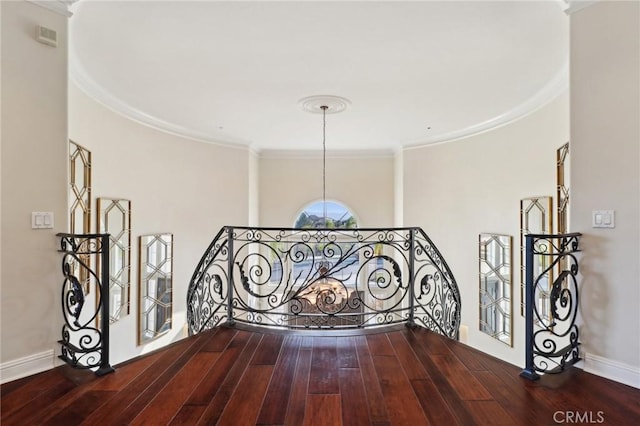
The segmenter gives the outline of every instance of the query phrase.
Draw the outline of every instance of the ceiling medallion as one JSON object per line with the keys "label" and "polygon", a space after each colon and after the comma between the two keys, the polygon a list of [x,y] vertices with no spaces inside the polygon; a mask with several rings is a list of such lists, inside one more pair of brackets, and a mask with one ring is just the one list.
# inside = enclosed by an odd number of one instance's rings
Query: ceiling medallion
{"label": "ceiling medallion", "polygon": [[[343,97],[328,95],[315,95],[299,99],[298,104],[304,111],[314,113],[324,113],[329,114],[338,113],[344,111],[347,107],[351,105],[351,101]],[[323,106],[328,108],[324,109],[323,110]]]}

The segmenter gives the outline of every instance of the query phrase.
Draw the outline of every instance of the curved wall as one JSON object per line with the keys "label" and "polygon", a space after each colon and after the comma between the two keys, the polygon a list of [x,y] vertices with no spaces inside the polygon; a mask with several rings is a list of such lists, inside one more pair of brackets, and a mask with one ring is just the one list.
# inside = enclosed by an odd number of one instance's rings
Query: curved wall
{"label": "curved wall", "polygon": [[[162,132],[134,122],[104,107],[70,84],[69,97],[69,135],[71,140],[89,149],[92,153],[92,194],[94,198],[92,221],[94,230],[96,225],[95,198],[102,197],[130,199],[132,204],[131,299],[131,313],[112,325],[112,362],[117,363],[184,337],[186,320],[186,293],[189,281],[202,254],[221,226],[228,225],[247,226],[249,218],[249,167],[250,155],[247,148],[231,148],[190,140]],[[139,235],[167,232],[174,233],[173,328],[169,333],[146,345],[137,346]]]}
{"label": "curved wall", "polygon": [[[112,325],[112,361],[117,363],[184,337],[186,288],[192,273],[204,250],[219,228],[225,225],[290,227],[303,207],[322,196],[322,158],[286,154],[281,156],[268,153],[257,155],[246,148],[223,147],[170,135],[137,123],[110,110],[94,101],[71,83],[69,93],[69,135],[72,140],[92,151],[93,197],[128,198],[132,201],[131,313]],[[393,156],[342,157],[330,156],[327,160],[327,198],[342,202],[354,212],[363,227],[385,227],[393,223]],[[157,232],[174,232],[174,327],[169,334],[144,346],[137,346],[138,258],[137,239],[139,235]],[[96,225],[95,212],[92,218],[94,230]]]}
{"label": "curved wall", "polygon": [[[367,156],[366,154],[360,157],[353,156],[345,157],[331,155],[327,156],[326,183],[327,200],[335,200],[345,205],[357,216],[359,227],[390,227],[394,222],[394,161],[392,156]],[[322,199],[322,164],[321,153],[318,158],[267,155],[260,158],[260,202],[259,221],[261,226],[291,227],[299,213],[310,203]]]}
{"label": "curved wall", "polygon": [[[448,263],[459,285],[462,299],[462,324],[467,326],[467,344],[519,366],[524,362],[524,319],[520,314],[519,199],[536,196],[556,196],[556,150],[569,140],[569,98],[566,92],[554,101],[522,119],[479,135],[439,145],[404,150],[403,155],[403,224],[421,226],[432,239]],[[479,302],[478,289],[478,237],[479,233],[492,233],[507,234],[513,236],[512,253],[513,348],[478,331]]]}
{"label": "curved wall", "polygon": [[[407,149],[397,157],[369,155],[341,157],[330,153],[327,159],[327,199],[342,202],[356,214],[362,227],[386,227],[394,225],[396,179],[401,178],[403,226],[421,226],[430,235],[449,263],[458,281],[463,297],[463,324],[468,326],[468,344],[516,364],[523,358],[523,321],[519,314],[519,258],[518,254],[519,200],[528,196],[555,195],[555,150],[568,140],[568,95],[563,96],[529,116],[503,127],[480,135],[440,145]],[[69,95],[70,138],[93,151],[94,196],[127,198],[132,200],[132,224],[135,249],[138,235],[165,231],[175,233],[175,255],[174,328],[169,335],[143,347],[136,345],[137,307],[137,248],[132,251],[132,313],[112,326],[120,343],[114,343],[113,359],[118,362],[183,337],[186,287],[194,266],[213,234],[224,224],[247,225],[255,211],[259,226],[290,227],[303,206],[322,197],[322,158],[307,155],[263,153],[257,156],[245,149],[224,147],[188,140],[157,131],[131,121],[103,107],[72,86]],[[510,233],[514,237],[513,266],[514,348],[509,348],[478,331],[477,237],[480,232]],[[159,169],[165,171],[168,178],[160,189],[152,186]]]}

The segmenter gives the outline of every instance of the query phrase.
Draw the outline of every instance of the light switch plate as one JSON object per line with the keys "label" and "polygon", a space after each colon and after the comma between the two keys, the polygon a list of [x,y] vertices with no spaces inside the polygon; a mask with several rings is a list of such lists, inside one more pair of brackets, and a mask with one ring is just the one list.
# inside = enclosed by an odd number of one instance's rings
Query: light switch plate
{"label": "light switch plate", "polygon": [[32,229],[50,229],[54,228],[54,216],[53,212],[32,212]]}
{"label": "light switch plate", "polygon": [[592,228],[615,228],[615,210],[598,210],[596,211],[592,211]]}

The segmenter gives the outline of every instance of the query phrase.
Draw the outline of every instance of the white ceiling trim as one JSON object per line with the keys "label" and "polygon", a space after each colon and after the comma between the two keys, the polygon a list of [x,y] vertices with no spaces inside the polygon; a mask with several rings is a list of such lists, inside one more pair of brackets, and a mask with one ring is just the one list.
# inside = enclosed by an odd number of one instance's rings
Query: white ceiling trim
{"label": "white ceiling trim", "polygon": [[547,104],[568,90],[569,84],[569,64],[567,60],[560,71],[539,91],[525,102],[498,116],[481,123],[440,135],[436,137],[416,142],[410,142],[404,145],[403,150],[418,148],[425,146],[450,142],[479,134],[500,127],[524,117],[534,112]]}
{"label": "white ceiling trim", "polygon": [[563,0],[567,6],[564,11],[568,16],[576,12],[592,5],[600,1],[601,0]]}
{"label": "white ceiling trim", "polygon": [[[227,147],[247,149],[256,153],[266,151],[258,147],[258,141],[248,139],[242,140],[226,139],[222,137],[214,138],[211,134],[199,131],[159,118],[140,109],[134,107],[99,84],[89,75],[73,53],[69,55],[69,79],[88,96],[111,110],[140,124],[174,135],[188,139]],[[402,147],[387,151],[386,155],[401,150],[448,142],[475,135],[504,125],[521,118],[535,111],[548,103],[567,90],[568,86],[568,59],[563,66],[549,82],[530,98],[497,116],[471,126],[435,136],[405,141],[402,141]],[[77,0],[56,0],[52,1],[32,1],[37,4],[44,3],[71,4]],[[558,4],[564,5],[577,2],[567,0],[558,0]],[[581,5],[585,3],[592,4],[594,0],[586,0],[577,3]],[[274,150],[273,154],[281,156],[281,150]]]}
{"label": "white ceiling trim", "polygon": [[70,17],[74,14],[70,11],[70,7],[79,0],[27,0],[27,2],[31,3],[62,15],[68,17]]}
{"label": "white ceiling trim", "polygon": [[[281,158],[286,150],[260,150],[253,145],[243,145],[212,139],[209,135],[192,130],[158,118],[132,107],[106,90],[89,77],[80,64],[70,55],[70,62],[69,73],[71,81],[75,84],[88,96],[117,113],[146,126],[178,136],[198,141],[234,148],[247,148],[261,155],[269,157],[275,156]],[[549,82],[537,93],[525,102],[506,112],[487,121],[431,138],[406,143],[402,149],[420,148],[424,146],[449,142],[472,136],[500,127],[525,116],[544,106],[563,93],[568,89],[568,80],[569,66],[567,61],[553,79]],[[393,155],[393,150],[372,151],[376,157],[380,151],[383,156]],[[292,155],[300,158],[300,151],[293,151]],[[346,156],[353,156],[353,151],[347,151]],[[367,157],[367,149],[361,153]]]}
{"label": "white ceiling trim", "polygon": [[[260,158],[271,159],[321,159],[323,155],[322,150],[288,150],[266,149],[259,152]],[[392,158],[396,155],[393,149],[382,149],[380,150],[328,150],[326,156],[328,158],[343,158]]]}
{"label": "white ceiling trim", "polygon": [[151,128],[180,137],[200,142],[213,144],[228,148],[241,149],[248,149],[257,152],[252,146],[230,143],[213,139],[206,134],[194,131],[190,129],[160,119],[144,112],[131,106],[112,94],[97,83],[88,75],[80,63],[75,58],[71,53],[69,56],[69,79],[74,84],[89,97],[109,109],[133,121]]}

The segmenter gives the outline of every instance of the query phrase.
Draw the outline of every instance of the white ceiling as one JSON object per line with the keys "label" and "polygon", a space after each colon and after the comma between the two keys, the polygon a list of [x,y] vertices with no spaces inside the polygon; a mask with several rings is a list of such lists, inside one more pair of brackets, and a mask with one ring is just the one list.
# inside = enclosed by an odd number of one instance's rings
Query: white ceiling
{"label": "white ceiling", "polygon": [[257,150],[316,150],[321,148],[321,116],[302,111],[297,100],[310,95],[335,95],[348,98],[353,104],[344,112],[327,117],[327,149],[332,150],[394,150],[405,147],[449,140],[491,128],[524,115],[552,99],[567,88],[568,22],[560,1],[412,1],[357,1],[231,2],[209,1],[101,1],[83,0],[74,5],[70,28],[70,74],[73,81],[92,97],[129,117],[161,129],[212,142],[247,145]]}

